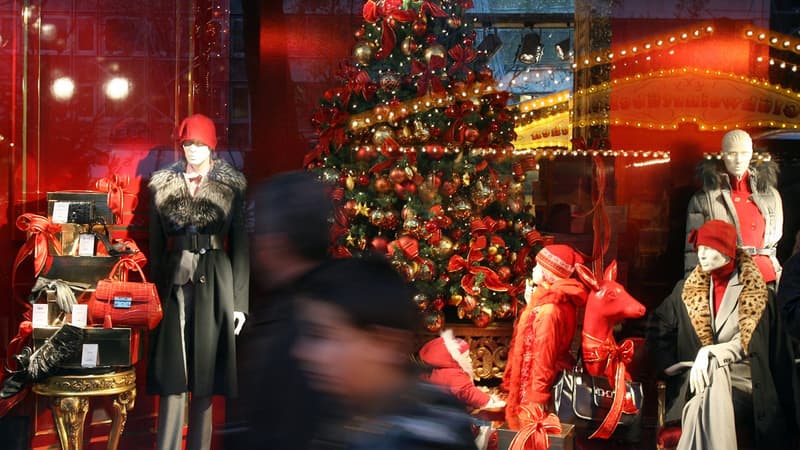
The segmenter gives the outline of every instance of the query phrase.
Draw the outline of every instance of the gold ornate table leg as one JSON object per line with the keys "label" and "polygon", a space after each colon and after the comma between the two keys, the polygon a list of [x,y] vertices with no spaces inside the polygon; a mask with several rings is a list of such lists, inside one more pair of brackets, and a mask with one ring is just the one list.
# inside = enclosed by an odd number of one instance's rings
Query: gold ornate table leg
{"label": "gold ornate table leg", "polygon": [[51,406],[61,444],[63,450],[81,450],[83,446],[83,428],[89,405],[89,400],[85,397],[70,396],[68,397],[54,397]]}
{"label": "gold ornate table leg", "polygon": [[131,390],[120,393],[113,401],[113,405],[115,410],[109,437],[107,448],[109,450],[116,450],[123,430],[126,423],[128,411],[134,407],[136,394],[136,389],[132,388]]}

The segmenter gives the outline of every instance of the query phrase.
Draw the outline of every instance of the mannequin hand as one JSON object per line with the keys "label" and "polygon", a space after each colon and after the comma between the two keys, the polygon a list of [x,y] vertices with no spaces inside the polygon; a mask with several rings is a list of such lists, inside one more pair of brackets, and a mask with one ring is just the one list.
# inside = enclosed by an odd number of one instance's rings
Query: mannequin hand
{"label": "mannequin hand", "polygon": [[495,395],[491,395],[490,399],[487,403],[487,404],[483,406],[484,409],[495,408],[501,408],[506,406],[506,402]]}
{"label": "mannequin hand", "polygon": [[238,336],[246,320],[246,316],[243,312],[235,311],[234,314],[234,334]]}
{"label": "mannequin hand", "polygon": [[526,280],[526,284],[524,294],[524,299],[526,303],[530,303],[531,297],[535,288],[535,286],[532,282],[531,280]]}
{"label": "mannequin hand", "polygon": [[709,368],[710,358],[712,355],[710,351],[712,346],[704,346],[699,351],[691,368],[689,376],[689,382],[690,392],[694,394],[698,394],[704,391],[709,384]]}

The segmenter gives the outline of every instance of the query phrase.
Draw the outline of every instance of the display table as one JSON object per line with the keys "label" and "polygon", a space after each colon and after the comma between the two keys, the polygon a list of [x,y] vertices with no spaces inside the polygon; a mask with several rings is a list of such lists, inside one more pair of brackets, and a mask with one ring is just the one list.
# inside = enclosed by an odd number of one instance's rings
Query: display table
{"label": "display table", "polygon": [[114,396],[113,404],[114,410],[107,448],[111,450],[116,450],[127,418],[128,411],[133,408],[136,394],[136,377],[134,368],[100,374],[86,375],[63,375],[50,377],[40,383],[35,384],[32,389],[37,394],[51,397],[51,408],[61,444],[63,450],[80,450],[83,446],[83,432],[85,419],[89,408],[89,397]]}

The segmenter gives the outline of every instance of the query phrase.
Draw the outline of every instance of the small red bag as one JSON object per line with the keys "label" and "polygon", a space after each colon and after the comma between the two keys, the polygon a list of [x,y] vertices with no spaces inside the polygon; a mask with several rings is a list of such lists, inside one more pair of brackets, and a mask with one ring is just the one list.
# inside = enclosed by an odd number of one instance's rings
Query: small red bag
{"label": "small red bag", "polygon": [[[148,282],[139,264],[133,259],[129,257],[123,257],[112,268],[108,278],[98,281],[96,289],[87,303],[89,321],[93,324],[103,324],[106,316],[110,316],[113,326],[154,329],[163,318],[163,311],[156,287],[153,283]],[[128,281],[128,273],[131,269],[137,271],[141,277],[141,281]]]}

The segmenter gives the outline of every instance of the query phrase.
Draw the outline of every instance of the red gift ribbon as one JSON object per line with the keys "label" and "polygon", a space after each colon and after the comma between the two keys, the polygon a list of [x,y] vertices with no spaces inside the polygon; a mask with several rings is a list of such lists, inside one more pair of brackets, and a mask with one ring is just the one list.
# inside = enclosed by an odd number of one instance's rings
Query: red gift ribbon
{"label": "red gift ribbon", "polygon": [[541,408],[536,406],[526,406],[521,406],[520,420],[523,425],[510,444],[509,450],[546,450],[549,446],[549,434],[560,434],[562,430],[560,422],[557,416],[553,413],[545,414]]}
{"label": "red gift ribbon", "polygon": [[17,228],[25,232],[31,234],[18,252],[15,259],[12,274],[12,286],[15,286],[15,277],[18,267],[21,263],[28,255],[33,254],[34,262],[34,276],[38,276],[48,265],[48,244],[52,244],[56,253],[60,255],[62,250],[60,240],[55,234],[62,230],[61,224],[52,224],[48,218],[34,214],[28,213],[20,215],[16,222]]}
{"label": "red gift ribbon", "polygon": [[388,56],[394,48],[396,43],[396,36],[392,25],[393,21],[406,22],[410,22],[417,18],[416,11],[402,9],[402,0],[385,0],[379,3],[372,0],[368,0],[365,4],[362,10],[362,15],[367,22],[374,23],[382,19],[382,26],[381,47],[380,51],[376,53],[375,58],[382,59]]}
{"label": "red gift ribbon", "polygon": [[429,90],[434,94],[443,94],[445,90],[440,78],[434,72],[445,67],[445,61],[443,57],[437,56],[432,56],[427,66],[416,59],[412,61],[412,77],[419,77],[417,81],[418,94],[421,96],[426,94]]}
{"label": "red gift ribbon", "polygon": [[448,50],[449,56],[455,61],[448,72],[453,73],[463,69],[468,72],[472,72],[467,66],[467,64],[475,60],[477,54],[473,48],[469,47],[464,47],[460,45],[457,45]]}
{"label": "red gift ribbon", "polygon": [[[118,223],[122,221],[122,217],[124,209],[124,199],[125,193],[124,189],[129,185],[130,179],[128,176],[122,176],[115,174],[99,179],[95,184],[97,190],[104,191],[108,193],[107,201],[110,209],[114,215]],[[131,205],[131,209],[135,209],[135,205]]]}
{"label": "red gift ribbon", "polygon": [[483,283],[487,289],[497,292],[508,292],[509,286],[500,280],[499,275],[489,268],[477,265],[484,258],[480,251],[470,250],[467,260],[459,255],[453,255],[448,262],[447,268],[448,272],[458,272],[463,270],[468,272],[462,276],[461,285],[465,292],[470,293],[475,285],[475,279],[478,274],[483,274]]}
{"label": "red gift ribbon", "polygon": [[626,339],[618,346],[611,336],[604,341],[583,332],[582,353],[586,367],[593,366],[589,373],[614,373],[613,379],[609,378],[609,382],[613,382],[614,390],[614,399],[608,413],[599,427],[589,438],[608,439],[614,432],[621,416],[626,392],[626,385],[625,381],[626,365],[632,361],[634,350],[634,344],[630,339]]}

